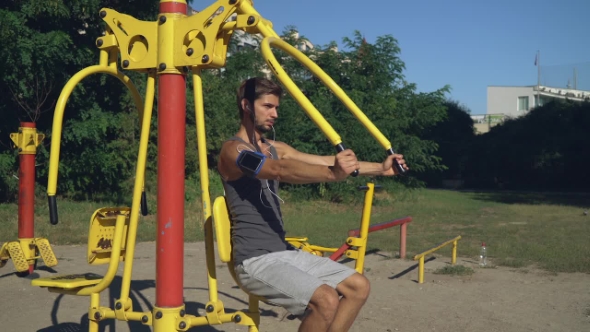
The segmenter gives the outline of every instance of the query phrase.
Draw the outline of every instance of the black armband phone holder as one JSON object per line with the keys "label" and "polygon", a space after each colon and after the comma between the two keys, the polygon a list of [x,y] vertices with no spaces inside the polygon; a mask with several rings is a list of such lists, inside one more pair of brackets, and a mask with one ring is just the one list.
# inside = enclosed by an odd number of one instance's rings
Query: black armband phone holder
{"label": "black armband phone holder", "polygon": [[255,177],[260,171],[267,157],[263,154],[258,152],[247,150],[242,150],[239,154],[236,163],[242,172],[248,176]]}

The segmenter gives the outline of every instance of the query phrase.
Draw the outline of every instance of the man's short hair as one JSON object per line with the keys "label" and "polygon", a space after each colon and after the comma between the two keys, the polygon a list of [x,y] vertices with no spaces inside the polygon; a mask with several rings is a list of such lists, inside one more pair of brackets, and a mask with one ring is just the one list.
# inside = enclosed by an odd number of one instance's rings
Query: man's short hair
{"label": "man's short hair", "polygon": [[281,98],[283,93],[283,89],[278,84],[271,80],[264,78],[259,77],[255,77],[243,81],[238,89],[237,96],[237,104],[238,106],[240,119],[244,118],[243,117],[244,111],[240,102],[244,99],[246,99],[253,105],[255,100],[264,95],[271,94]]}

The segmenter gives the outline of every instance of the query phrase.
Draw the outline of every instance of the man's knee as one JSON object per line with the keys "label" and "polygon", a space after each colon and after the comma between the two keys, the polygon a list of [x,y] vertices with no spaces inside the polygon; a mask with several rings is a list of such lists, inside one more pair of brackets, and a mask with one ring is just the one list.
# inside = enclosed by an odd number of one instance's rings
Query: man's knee
{"label": "man's knee", "polygon": [[331,323],[333,320],[337,311],[339,303],[339,296],[337,292],[331,287],[326,285],[322,285],[316,289],[311,298],[308,306],[309,310],[314,311],[322,317],[326,322]]}
{"label": "man's knee", "polygon": [[355,300],[365,302],[369,296],[370,290],[370,282],[365,276],[358,273],[355,273],[341,282],[341,283],[337,289],[344,297]]}

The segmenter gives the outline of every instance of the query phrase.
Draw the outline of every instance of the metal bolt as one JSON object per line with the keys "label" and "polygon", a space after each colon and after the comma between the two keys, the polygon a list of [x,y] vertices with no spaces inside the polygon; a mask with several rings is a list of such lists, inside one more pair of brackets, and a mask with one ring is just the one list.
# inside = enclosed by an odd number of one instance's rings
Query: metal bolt
{"label": "metal bolt", "polygon": [[122,64],[124,68],[125,68],[129,66],[129,61],[128,60],[124,60]]}
{"label": "metal bolt", "polygon": [[118,302],[117,304],[116,302],[115,308],[118,310],[122,309],[122,303]]}
{"label": "metal bolt", "polygon": [[186,323],[184,322],[180,322],[179,324],[179,328],[181,329],[185,329],[186,327]]}
{"label": "metal bolt", "polygon": [[143,323],[147,323],[149,320],[148,316],[147,315],[143,315],[145,316],[142,316],[141,320]]}
{"label": "metal bolt", "polygon": [[181,310],[180,313],[180,317],[184,317],[185,315],[185,310]]}
{"label": "metal bolt", "polygon": [[99,14],[101,18],[105,18],[107,14],[106,11],[103,10],[102,12],[101,10]]}
{"label": "metal bolt", "polygon": [[164,71],[166,68],[166,64],[164,63],[160,63],[159,65],[159,69],[160,71]]}
{"label": "metal bolt", "polygon": [[162,25],[163,24],[165,23],[167,19],[166,16],[160,16],[159,21]]}
{"label": "metal bolt", "polygon": [[351,244],[352,242],[352,240],[348,240],[347,243]]}
{"label": "metal bolt", "polygon": [[102,39],[98,39],[96,43],[97,46],[100,47],[103,45],[103,41]]}
{"label": "metal bolt", "polygon": [[193,48],[188,48],[186,52],[187,57],[188,56],[191,56],[192,55],[194,51]]}
{"label": "metal bolt", "polygon": [[163,315],[162,312],[157,312],[155,316],[157,320],[158,319],[161,319]]}
{"label": "metal bolt", "polygon": [[235,322],[237,323],[241,322],[241,317],[240,315],[236,315],[234,319]]}
{"label": "metal bolt", "polygon": [[207,55],[203,55],[202,60],[203,63],[205,63],[209,62],[209,56]]}
{"label": "metal bolt", "polygon": [[208,305],[206,308],[207,312],[213,312],[214,310],[214,309],[213,305]]}
{"label": "metal bolt", "polygon": [[100,312],[95,312],[94,317],[96,320],[100,320],[101,319],[101,315]]}
{"label": "metal bolt", "polygon": [[248,21],[247,19],[247,24],[250,25],[254,23],[255,21],[255,17],[253,16],[249,16]]}

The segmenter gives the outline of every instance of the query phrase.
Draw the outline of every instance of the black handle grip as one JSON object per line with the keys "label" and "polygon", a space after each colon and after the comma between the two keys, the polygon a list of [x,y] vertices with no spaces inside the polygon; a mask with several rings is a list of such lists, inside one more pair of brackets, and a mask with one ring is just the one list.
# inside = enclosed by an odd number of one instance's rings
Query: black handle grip
{"label": "black handle grip", "polygon": [[56,198],[55,196],[48,196],[49,211],[50,221],[51,224],[54,225],[58,224],[58,216]]}
{"label": "black handle grip", "polygon": [[142,191],[141,200],[141,212],[143,216],[147,216],[149,212],[148,209],[147,201],[147,197],[145,191]]}
{"label": "black handle grip", "polygon": [[[335,146],[337,152],[341,152],[345,150],[346,149],[344,145],[341,143],[340,143]],[[358,170],[354,170],[350,175],[354,177],[357,177],[359,175],[359,171]]]}
{"label": "black handle grip", "polygon": [[[400,175],[405,173],[406,171],[406,169],[405,169],[398,163],[396,159],[394,159],[394,164],[397,170]],[[391,148],[387,150],[387,154],[390,155],[396,154],[395,153],[395,151]]]}

